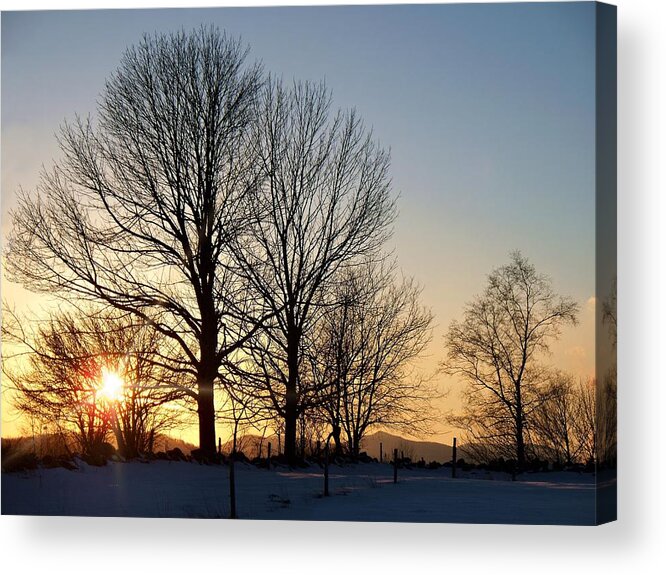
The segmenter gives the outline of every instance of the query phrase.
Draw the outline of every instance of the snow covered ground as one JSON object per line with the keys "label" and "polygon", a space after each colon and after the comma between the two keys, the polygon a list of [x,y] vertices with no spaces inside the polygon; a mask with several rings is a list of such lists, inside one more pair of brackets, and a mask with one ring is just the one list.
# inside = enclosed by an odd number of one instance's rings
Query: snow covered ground
{"label": "snow covered ground", "polygon": [[[330,468],[330,497],[323,498],[323,472],[317,465],[298,471],[284,467],[268,470],[241,463],[235,465],[237,486],[237,512],[241,519],[257,519],[360,521],[561,524],[594,524],[595,498],[594,475],[568,472],[527,474],[514,483],[502,474],[491,475],[480,471],[466,474],[464,478],[450,479],[450,469],[426,470],[399,470],[399,482],[394,486],[391,466],[386,464],[362,464]],[[80,462],[80,470],[70,471],[61,468],[2,474],[2,514],[214,518],[224,518],[229,516],[229,468],[225,466],[208,466],[182,462],[151,461],[143,462],[111,463],[104,467],[92,467]]]}

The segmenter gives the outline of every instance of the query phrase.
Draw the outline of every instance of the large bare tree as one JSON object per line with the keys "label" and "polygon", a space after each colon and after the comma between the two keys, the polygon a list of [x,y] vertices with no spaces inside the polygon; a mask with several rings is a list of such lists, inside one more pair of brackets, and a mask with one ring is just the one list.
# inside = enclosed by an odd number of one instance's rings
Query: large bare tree
{"label": "large bare tree", "polygon": [[519,252],[513,252],[510,263],[496,269],[489,275],[487,287],[483,293],[466,306],[462,321],[453,321],[446,336],[448,355],[443,367],[448,374],[460,377],[468,384],[464,392],[465,412],[455,421],[469,431],[471,443],[495,445],[502,447],[511,446],[519,469],[523,469],[526,461],[526,431],[531,413],[537,408],[542,400],[540,389],[544,382],[538,361],[540,355],[548,351],[551,342],[558,337],[563,325],[576,323],[578,306],[572,299],[555,294],[549,277],[537,273],[535,267]]}
{"label": "large bare tree", "polygon": [[91,300],[142,318],[180,347],[177,357],[163,358],[170,368],[192,376],[193,385],[188,394],[197,402],[200,448],[207,457],[215,454],[214,383],[223,364],[262,322],[248,319],[249,304],[228,265],[228,247],[247,220],[244,206],[257,184],[248,145],[261,78],[260,67],[246,63],[247,51],[240,43],[213,29],[201,29],[190,33],[148,36],[126,51],[117,70],[108,79],[99,100],[96,119],[78,118],[63,127],[59,140],[65,158],[43,177],[36,194],[22,194],[14,214],[7,261],[8,277],[31,290],[55,294],[70,302]]}
{"label": "large bare tree", "polygon": [[390,186],[388,153],[378,146],[355,112],[331,112],[331,95],[323,84],[299,83],[287,88],[280,81],[270,80],[266,85],[259,104],[255,148],[261,175],[261,192],[253,205],[251,234],[237,245],[241,272],[245,273],[268,314],[273,314],[274,320],[268,330],[254,342],[252,353],[260,374],[257,380],[266,399],[285,422],[285,454],[291,462],[296,456],[297,421],[309,402],[308,383],[303,377],[304,343],[325,304],[332,278],[339,269],[358,258],[376,253],[390,234],[395,212]]}

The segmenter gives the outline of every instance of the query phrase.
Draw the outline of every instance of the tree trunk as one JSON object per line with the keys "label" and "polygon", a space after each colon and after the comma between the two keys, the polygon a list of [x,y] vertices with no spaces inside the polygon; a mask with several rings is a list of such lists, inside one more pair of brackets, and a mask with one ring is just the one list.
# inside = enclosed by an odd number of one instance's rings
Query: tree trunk
{"label": "tree trunk", "polygon": [[198,390],[197,405],[199,424],[199,447],[201,457],[214,462],[216,455],[216,439],[214,393],[214,383],[217,376],[218,365],[217,360],[217,327],[214,303],[212,296],[209,292],[202,300],[206,304],[200,304],[202,319],[201,333],[199,342],[200,346],[200,360],[197,372],[197,386]]}
{"label": "tree trunk", "polygon": [[114,425],[113,431],[115,436],[119,454],[123,457],[129,458],[128,450],[126,445],[121,431],[117,425]]}
{"label": "tree trunk", "polygon": [[358,435],[354,433],[352,449],[352,453],[353,457],[357,459],[360,453],[360,439]]}
{"label": "tree trunk", "polygon": [[524,432],[524,415],[522,407],[521,386],[520,380],[515,384],[516,390],[516,443],[517,469],[518,473],[522,472],[525,467],[525,455]]}
{"label": "tree trunk", "polygon": [[306,448],[305,425],[305,419],[304,414],[302,411],[300,414],[300,457],[304,460],[306,456]]}
{"label": "tree trunk", "polygon": [[332,431],[332,437],[334,441],[335,447],[334,454],[338,456],[342,455],[341,431],[341,427],[338,424],[334,424]]}
{"label": "tree trunk", "polygon": [[571,467],[572,463],[571,451],[568,433],[565,436],[565,448],[566,464]]}
{"label": "tree trunk", "polygon": [[289,464],[292,465],[297,462],[296,444],[297,438],[297,421],[298,417],[296,401],[296,391],[288,389],[286,398],[285,417],[284,446],[284,453]]}
{"label": "tree trunk", "polygon": [[[297,436],[298,402],[298,357],[299,339],[296,333],[289,337],[287,349],[288,378],[286,387],[285,410],[285,427],[284,452],[288,462],[291,465],[297,463],[297,452],[296,448]],[[296,331],[297,327],[292,329]]]}
{"label": "tree trunk", "polygon": [[115,436],[119,453],[122,457],[129,458],[128,447],[120,425],[119,419],[115,408],[113,408],[112,414],[113,428],[113,432]]}
{"label": "tree trunk", "polygon": [[213,389],[214,378],[209,376],[200,376],[198,380],[198,396],[197,400],[199,429],[199,448],[202,457],[212,460],[215,458],[216,448],[215,415]]}
{"label": "tree trunk", "polygon": [[516,428],[516,437],[517,471],[522,472],[525,467],[525,455],[524,432],[524,426],[522,418],[523,417],[519,417]]}

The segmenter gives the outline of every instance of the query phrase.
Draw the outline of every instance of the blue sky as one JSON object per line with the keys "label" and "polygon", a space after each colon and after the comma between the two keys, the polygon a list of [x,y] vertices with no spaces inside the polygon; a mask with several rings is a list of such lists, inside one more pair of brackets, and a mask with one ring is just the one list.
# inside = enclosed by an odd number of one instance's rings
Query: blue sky
{"label": "blue sky", "polygon": [[[581,326],[564,334],[552,360],[583,375],[593,370],[593,322],[586,316],[594,289],[594,97],[594,3],[270,8],[89,11],[2,13],[2,226],[4,238],[10,223],[6,217],[18,185],[33,189],[42,163],[47,167],[59,156],[54,136],[60,122],[76,113],[93,113],[106,76],[115,68],[126,46],[147,33],[214,24],[251,45],[251,58],[263,61],[266,70],[289,79],[326,79],[338,107],[355,107],[383,145],[392,150],[392,175],[400,212],[392,245],[401,268],[424,285],[423,301],[435,311],[437,327],[427,363],[432,368],[443,355],[442,335],[452,318],[460,317],[463,304],[483,289],[487,272],[507,261],[510,250],[521,249],[539,269],[553,278],[556,289],[577,299],[582,307]],[[20,299],[20,290],[4,284],[2,297]]]}

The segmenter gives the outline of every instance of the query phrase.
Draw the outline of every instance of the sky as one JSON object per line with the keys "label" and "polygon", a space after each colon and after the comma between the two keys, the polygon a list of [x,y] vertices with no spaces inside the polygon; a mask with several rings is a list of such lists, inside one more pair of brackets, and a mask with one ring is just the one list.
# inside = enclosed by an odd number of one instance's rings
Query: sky
{"label": "sky", "polygon": [[[266,70],[285,79],[325,80],[338,107],[356,109],[383,146],[391,149],[393,190],[398,196],[399,214],[390,246],[402,271],[423,285],[422,300],[436,315],[433,341],[419,367],[433,372],[445,355],[443,335],[452,320],[461,317],[465,303],[482,291],[490,270],[507,262],[511,251],[519,248],[541,272],[550,275],[556,292],[573,297],[581,307],[579,326],[565,330],[548,361],[583,378],[594,373],[595,74],[594,3],[580,3],[260,8],[20,12],[2,12],[2,189],[1,204],[3,245],[11,226],[10,213],[18,187],[34,190],[42,166],[48,167],[60,157],[55,137],[59,124],[77,114],[93,114],[106,77],[114,70],[127,46],[140,40],[143,33],[165,32],[213,24],[250,45],[250,58],[262,61]],[[458,408],[461,383],[439,374],[436,379],[449,393],[439,406],[444,410]],[[3,280],[2,299],[22,307],[39,304],[18,287]],[[3,392],[2,436],[18,434],[20,423]],[[432,438],[448,442],[455,432],[443,423]]]}

